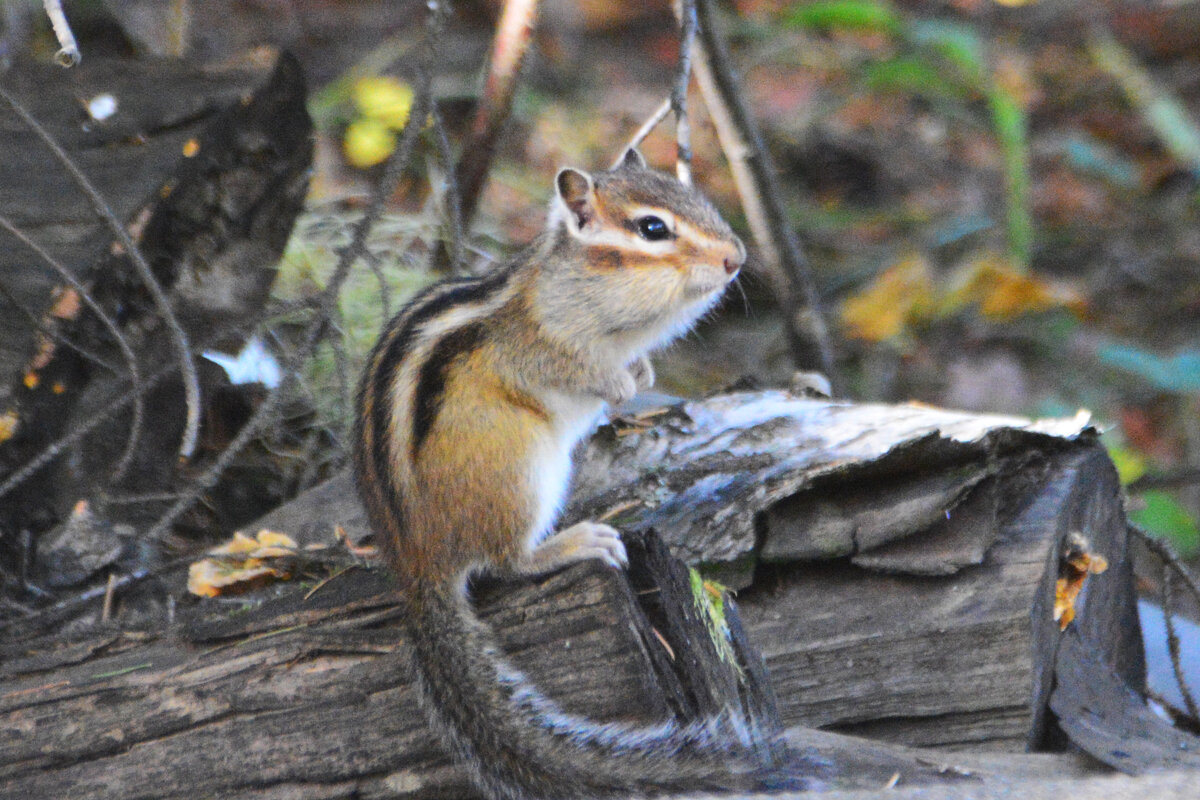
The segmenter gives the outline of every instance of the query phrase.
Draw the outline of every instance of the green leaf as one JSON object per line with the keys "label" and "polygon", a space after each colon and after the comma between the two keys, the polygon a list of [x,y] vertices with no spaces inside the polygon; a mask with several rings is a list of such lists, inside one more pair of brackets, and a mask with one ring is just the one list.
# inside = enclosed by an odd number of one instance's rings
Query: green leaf
{"label": "green leaf", "polygon": [[1200,392],[1200,350],[1183,350],[1170,357],[1163,357],[1132,345],[1110,344],[1100,348],[1097,355],[1102,363],[1134,374],[1144,379],[1154,387],[1171,393],[1191,393]]}
{"label": "green leaf", "polygon": [[965,78],[970,81],[978,88],[982,88],[987,72],[987,62],[985,49],[982,40],[967,26],[956,23],[937,20],[915,21],[909,28],[910,36],[915,43],[933,49],[961,70]]}
{"label": "green leaf", "polygon": [[1107,451],[1117,470],[1121,485],[1127,485],[1141,477],[1146,473],[1148,466],[1146,457],[1139,452],[1129,447],[1120,445],[1108,446]]}
{"label": "green leaf", "polygon": [[790,27],[819,30],[841,29],[846,30],[877,31],[899,35],[903,27],[902,20],[890,4],[876,0],[822,0],[818,2],[797,4],[784,17],[783,22]]}
{"label": "green leaf", "polygon": [[1026,114],[1017,101],[1010,93],[997,86],[989,89],[987,93],[994,128],[1003,153],[1006,185],[1006,205],[1009,254],[1014,263],[1025,269],[1029,263],[1034,233],[1030,196],[1029,154],[1026,135],[1027,127]]}
{"label": "green leaf", "polygon": [[867,87],[876,91],[905,92],[933,99],[946,98],[959,100],[965,98],[966,92],[963,86],[949,79],[926,58],[905,56],[866,65],[864,72],[864,77]]}
{"label": "green leaf", "polygon": [[1147,491],[1142,496],[1145,507],[1130,514],[1130,519],[1156,537],[1167,539],[1173,546],[1183,559],[1191,558],[1200,553],[1200,529],[1195,518],[1167,492],[1157,491]]}
{"label": "green leaf", "polygon": [[1089,38],[1088,45],[1094,61],[1120,83],[1128,99],[1158,136],[1164,145],[1173,156],[1194,171],[1200,170],[1200,131],[1181,99],[1155,80],[1131,52],[1110,35],[1098,34]]}

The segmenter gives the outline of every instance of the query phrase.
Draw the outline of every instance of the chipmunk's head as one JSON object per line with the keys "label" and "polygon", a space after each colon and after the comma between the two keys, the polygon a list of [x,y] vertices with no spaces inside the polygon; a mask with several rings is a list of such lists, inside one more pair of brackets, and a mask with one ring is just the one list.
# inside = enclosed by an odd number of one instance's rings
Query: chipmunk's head
{"label": "chipmunk's head", "polygon": [[549,228],[557,231],[557,245],[574,254],[566,275],[581,310],[605,324],[611,332],[630,331],[655,344],[686,330],[717,298],[738,273],[746,258],[745,246],[703,194],[667,174],[650,169],[638,151],[629,148],[614,169],[593,175],[573,168],[562,168],[556,178]]}

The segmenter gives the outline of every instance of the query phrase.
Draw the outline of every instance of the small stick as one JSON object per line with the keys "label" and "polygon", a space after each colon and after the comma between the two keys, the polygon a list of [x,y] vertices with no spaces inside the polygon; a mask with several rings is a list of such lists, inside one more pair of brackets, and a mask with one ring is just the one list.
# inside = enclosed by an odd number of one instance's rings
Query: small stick
{"label": "small stick", "polygon": [[532,39],[538,8],[538,0],[506,0],[495,33],[482,95],[467,143],[458,163],[455,178],[460,191],[462,225],[470,226],[491,164],[497,140],[509,117],[521,70]]}
{"label": "small stick", "polygon": [[111,619],[117,581],[117,577],[115,572],[109,572],[102,608],[101,621],[107,623]]}
{"label": "small stick", "polygon": [[662,121],[672,109],[672,99],[668,96],[631,138],[613,163],[612,168],[619,166],[623,159],[625,151],[637,148]]}
{"label": "small stick", "polygon": [[1196,600],[1200,602],[1200,582],[1186,567],[1169,543],[1152,537],[1149,533],[1139,526],[1132,523],[1127,523],[1127,530],[1140,539],[1147,548],[1161,559],[1166,566],[1173,570],[1182,579]]}
{"label": "small stick", "polygon": [[455,165],[449,140],[442,117],[435,104],[431,104],[430,118],[434,142],[437,148],[439,166],[443,174],[445,183],[441,204],[447,228],[442,242],[448,242],[446,247],[451,274],[456,274],[462,269],[464,260],[463,247],[464,238],[461,195],[455,175]]}
{"label": "small stick", "polygon": [[1164,565],[1162,593],[1163,597],[1162,607],[1169,654],[1175,679],[1179,688],[1188,713],[1193,719],[1200,721],[1200,711],[1192,694],[1182,667],[1180,641],[1174,625],[1173,612],[1173,597],[1174,593],[1173,578],[1173,572]]}
{"label": "small stick", "polygon": [[692,154],[690,128],[687,107],[687,91],[691,76],[691,58],[694,50],[698,25],[697,10],[695,0],[677,0],[676,12],[681,24],[681,29],[678,64],[675,79],[670,98],[671,106],[676,118],[676,131],[677,153],[676,171],[678,180],[685,185],[691,185],[692,180],[691,169]]}
{"label": "small stick", "polygon": [[60,49],[55,56],[56,61],[63,67],[70,67],[79,64],[81,60],[81,54],[70,26],[62,9],[60,0],[43,0],[44,9],[51,22],[54,33],[60,45]]}

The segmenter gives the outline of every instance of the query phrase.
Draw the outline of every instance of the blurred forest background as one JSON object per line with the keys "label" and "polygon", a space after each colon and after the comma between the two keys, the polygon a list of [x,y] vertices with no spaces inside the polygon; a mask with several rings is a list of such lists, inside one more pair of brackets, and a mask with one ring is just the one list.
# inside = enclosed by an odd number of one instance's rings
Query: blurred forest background
{"label": "blurred forest background", "polygon": [[[1002,0],[733,0],[720,3],[718,22],[779,172],[788,213],[806,254],[831,336],[837,384],[850,399],[906,402],[1036,416],[1092,411],[1131,494],[1133,519],[1192,558],[1200,549],[1200,2],[1177,0],[1081,2]],[[409,112],[426,3],[406,0],[81,0],[64,4],[84,55],[180,54],[205,65],[272,58],[270,47],[294,51],[306,71],[317,138],[316,165],[306,210],[297,224],[274,293],[281,304],[321,292]],[[483,271],[530,239],[541,227],[552,174],[561,165],[602,169],[669,92],[679,52],[679,28],[667,1],[542,0],[535,40],[464,250],[470,271]],[[297,490],[344,464],[344,435],[354,377],[382,319],[411,292],[437,278],[425,268],[441,233],[438,185],[445,166],[426,139],[370,236],[367,263],[356,268],[340,296],[340,340],[323,345],[300,384],[322,447],[309,451]],[[795,370],[778,301],[779,283],[755,257],[719,314],[660,360],[660,390],[694,395],[742,383],[785,385]],[[439,48],[432,86],[453,147],[460,147],[479,88],[501,4],[492,0],[457,0]],[[698,91],[690,99],[696,180],[745,236],[747,229],[729,169]],[[6,0],[2,55],[52,59],[58,47],[38,1]],[[676,156],[670,120],[643,144],[650,163],[669,169]],[[265,346],[284,346],[288,322],[284,316]]]}

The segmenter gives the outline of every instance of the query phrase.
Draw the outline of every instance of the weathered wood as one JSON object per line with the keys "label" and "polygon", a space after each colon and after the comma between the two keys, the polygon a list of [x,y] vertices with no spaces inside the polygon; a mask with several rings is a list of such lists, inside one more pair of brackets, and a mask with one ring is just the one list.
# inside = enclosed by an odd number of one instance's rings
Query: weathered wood
{"label": "weathered wood", "polygon": [[[119,219],[129,220],[135,241],[193,348],[233,345],[236,350],[261,312],[274,277],[274,269],[305,196],[312,146],[303,77],[296,60],[285,54],[251,94],[220,95],[221,109],[193,70],[172,62],[103,62],[73,78],[32,68],[6,75],[14,93],[28,99],[85,174],[94,169]],[[10,308],[3,324],[23,326],[21,362],[0,362],[0,377],[16,433],[0,442],[0,476],[21,469],[63,433],[109,410],[132,387],[127,354],[79,291],[22,245],[4,248],[3,282],[15,284],[8,300],[40,318],[40,325]],[[70,183],[43,143],[8,115],[0,115],[7,136],[5,165],[0,165],[0,209],[46,250],[57,256],[126,339],[142,383],[180,358],[173,337],[128,255],[93,218],[82,190]],[[138,441],[121,479],[112,476],[127,443],[133,415],[127,407],[63,455],[56,464],[29,476],[6,501],[0,523],[6,530],[43,531],[78,500],[108,489],[141,496],[171,491],[177,478],[179,445],[186,412],[178,376],[153,387],[144,400],[153,413],[139,420]],[[71,226],[58,228],[8,212],[41,204],[56,191],[67,208],[46,214],[53,221],[74,208]],[[119,112],[101,122],[84,118],[75,93],[84,90],[111,94]],[[145,522],[160,512],[160,506],[127,504],[106,514],[112,521]],[[216,367],[201,371],[204,389],[222,386],[225,378]],[[141,136],[153,141],[130,150],[130,140]],[[46,78],[34,94],[30,74]],[[112,167],[125,168],[129,179],[122,183]],[[60,107],[74,108],[74,117],[65,121]],[[176,97],[189,89],[198,96]]]}
{"label": "weathered wood", "polygon": [[[788,724],[818,725],[911,744],[1000,749],[1076,745],[1129,771],[1191,764],[1190,756],[1163,752],[1194,739],[1140,714],[1141,653],[1119,489],[1112,466],[1081,420],[1036,423],[923,409],[849,406],[762,392],[673,406],[653,424],[618,425],[604,429],[584,448],[572,514],[606,514],[628,528],[665,521],[682,537],[687,513],[696,514],[701,535],[683,549],[748,581],[740,593],[742,623],[767,656],[779,711]],[[67,715],[107,714],[94,693],[60,680],[89,679],[131,718],[174,725],[164,739],[122,729],[123,744],[75,745],[80,756],[46,756],[32,738],[18,759],[0,755],[0,774],[51,780],[41,768],[95,755],[134,776],[134,752],[178,759],[182,770],[196,746],[237,750],[224,764],[227,774],[253,772],[264,794],[254,795],[235,777],[187,776],[223,796],[344,796],[442,796],[462,788],[418,723],[402,680],[402,652],[391,639],[387,600],[367,579],[341,577],[302,604],[284,598],[239,615],[194,622],[163,673],[122,637],[77,644],[58,660],[82,660],[75,667],[41,663],[38,674],[22,675],[19,692],[51,692],[44,704],[10,693],[0,701],[14,703],[0,728],[43,736],[59,702],[87,700]],[[646,628],[595,597],[596,590],[554,582],[617,577],[581,566],[546,583],[558,590],[508,604],[491,619],[515,633],[513,658],[568,707],[600,716],[605,709],[675,711],[685,698],[700,708],[729,701],[728,678],[696,680],[709,667],[685,668],[693,646],[663,648],[657,636],[673,630],[651,607]],[[982,757],[975,752],[919,756],[895,745],[792,731],[793,756],[833,788],[878,787],[895,773],[908,783],[976,781],[953,767]],[[343,475],[270,515],[263,523],[310,541],[328,541],[336,524],[358,539],[366,534],[350,482]],[[1108,571],[1088,576],[1065,635],[1050,615],[1066,540],[1071,533],[1086,537],[1090,551],[1109,560]],[[1120,726],[1093,713],[1092,695],[1065,690],[1080,679],[1105,692],[1124,686]],[[146,663],[156,667],[143,679],[168,690],[163,701],[133,673],[96,679],[94,674]],[[629,630],[636,630],[635,665],[625,672],[616,655]],[[236,675],[199,681],[235,654],[248,654]],[[1000,787],[1017,785],[1020,759],[992,769]],[[1112,756],[1112,743],[1121,735],[1139,738],[1132,757]],[[633,586],[615,594],[652,598],[633,571]],[[1106,681],[1091,679],[1085,661],[1102,664]],[[805,520],[816,520],[820,541],[806,540]],[[637,677],[657,670],[654,689],[643,689]],[[182,721],[153,703],[181,704]],[[615,688],[636,694],[588,702]],[[840,554],[818,562],[797,560],[815,552]],[[744,709],[770,708],[767,700],[741,700]],[[326,742],[292,741],[317,729]],[[839,532],[828,513],[855,521]],[[545,649],[542,630],[564,637]],[[113,730],[102,715],[90,731]],[[254,758],[271,760],[264,778]],[[345,595],[347,579],[363,593]],[[170,648],[160,638],[143,646]]]}
{"label": "weathered wood", "polygon": [[[745,621],[767,658],[786,724],[814,725],[911,744],[1023,749],[1042,740],[1046,699],[1040,689],[1053,676],[1057,623],[1050,619],[1057,548],[1062,536],[1080,524],[1096,550],[1110,559],[1109,571],[1088,578],[1089,592],[1110,584],[1114,603],[1110,611],[1082,608],[1079,620],[1105,627],[1107,647],[1126,658],[1125,680],[1138,681],[1139,630],[1119,611],[1133,604],[1130,566],[1123,553],[1124,541],[1116,481],[1102,449],[1086,447],[1054,455],[1036,469],[1041,481],[1023,496],[1020,473],[999,483],[1006,509],[980,527],[1000,531],[982,563],[945,576],[885,574],[845,561],[776,569],[762,586],[741,594]],[[1101,520],[1081,520],[1084,503],[1105,509]],[[924,533],[917,532],[910,546],[916,549]]]}
{"label": "weathered wood", "polygon": [[[157,198],[158,191],[181,159],[185,143],[265,78],[263,71],[203,71],[176,59],[151,59],[135,62],[94,56],[68,71],[46,61],[15,64],[0,77],[6,90],[15,96],[63,147],[109,203],[119,220],[130,220]],[[5,107],[0,112],[0,139],[4,144],[4,158],[0,160],[0,212],[68,268],[78,272],[98,254],[111,238],[96,216],[89,201],[33,132]],[[0,274],[9,296],[0,299],[0,399],[8,399],[10,379],[28,359],[34,331],[24,310],[39,316],[50,300],[50,290],[62,280],[32,252],[0,232]],[[114,97],[116,113],[100,122],[89,119],[84,103],[104,93]]]}
{"label": "weathered wood", "polygon": [[[309,796],[474,797],[424,726],[408,682],[407,653],[396,625],[396,612],[383,571],[359,569],[335,579],[305,599],[303,587],[285,587],[274,600],[253,604],[244,614],[212,613],[211,604],[195,604],[175,632],[143,635],[106,631],[84,641],[19,655],[5,647],[0,696],[0,796],[114,798]],[[582,564],[533,584],[493,584],[478,591],[482,615],[496,630],[509,657],[569,711],[604,720],[656,721],[671,716],[686,721],[718,709],[742,707],[738,664],[722,662],[694,605],[686,572],[653,541],[630,540],[634,581],[599,564]],[[737,661],[752,666],[755,655],[734,644]],[[649,617],[638,607],[638,596],[654,600]],[[758,713],[769,704],[749,697],[744,704]]]}

